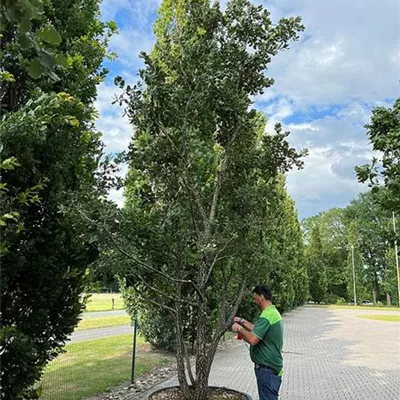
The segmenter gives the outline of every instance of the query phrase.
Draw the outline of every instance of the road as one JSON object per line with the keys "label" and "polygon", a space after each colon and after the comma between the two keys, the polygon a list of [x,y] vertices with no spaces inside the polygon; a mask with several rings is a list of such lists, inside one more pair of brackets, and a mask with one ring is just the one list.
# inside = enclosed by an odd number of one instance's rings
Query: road
{"label": "road", "polygon": [[113,311],[109,311],[89,312],[85,312],[81,314],[82,318],[104,317],[109,316],[113,316],[128,315],[126,311],[124,310],[111,310]]}
{"label": "road", "polygon": [[[126,325],[122,326],[117,326],[102,328],[90,329],[78,331],[74,332],[71,336],[70,343],[74,343],[84,341],[91,340],[118,335],[128,334],[132,333],[133,329],[130,325]],[[128,315],[125,310],[115,310],[113,311],[95,312],[83,313],[82,316],[83,319],[88,318],[113,316]]]}

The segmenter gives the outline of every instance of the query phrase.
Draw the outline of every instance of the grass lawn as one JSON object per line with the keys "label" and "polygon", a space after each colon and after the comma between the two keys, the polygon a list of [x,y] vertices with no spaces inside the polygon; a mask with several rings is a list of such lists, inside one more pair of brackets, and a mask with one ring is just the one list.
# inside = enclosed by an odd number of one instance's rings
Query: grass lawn
{"label": "grass lawn", "polygon": [[114,310],[119,310],[124,309],[124,306],[121,294],[117,293],[112,294],[110,293],[103,293],[99,294],[95,293],[96,294],[92,294],[87,303],[85,311],[87,312],[100,311],[108,311],[112,310],[112,298],[114,298]]}
{"label": "grass lawn", "polygon": [[400,322],[400,315],[362,315],[357,317],[362,318],[375,320],[389,322]]}
{"label": "grass lawn", "polygon": [[380,310],[385,311],[383,310],[390,311],[399,311],[400,313],[400,308],[395,306],[391,307],[385,306],[364,306],[344,305],[326,305],[308,304],[307,307],[314,307],[331,308],[346,309],[367,310]]}
{"label": "grass lawn", "polygon": [[88,329],[101,328],[122,325],[127,325],[131,324],[131,320],[130,316],[126,315],[118,316],[112,316],[93,318],[83,318],[79,323],[75,331],[85,330]]}
{"label": "grass lawn", "polygon": [[[132,358],[132,335],[122,335],[66,345],[66,352],[50,363],[44,374],[42,382],[43,395],[40,399],[49,400],[75,400],[101,393],[112,387],[130,379]],[[143,350],[138,353],[136,360],[136,375],[140,375],[148,372],[155,366],[164,364],[169,360],[164,356]],[[145,344],[143,338],[138,337],[137,346]]]}

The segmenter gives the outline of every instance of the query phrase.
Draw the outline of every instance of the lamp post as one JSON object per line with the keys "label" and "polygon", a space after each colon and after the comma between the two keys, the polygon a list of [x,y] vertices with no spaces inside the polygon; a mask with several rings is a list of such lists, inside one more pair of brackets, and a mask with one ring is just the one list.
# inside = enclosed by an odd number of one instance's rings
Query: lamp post
{"label": "lamp post", "polygon": [[[398,305],[400,308],[400,279],[399,262],[398,251],[397,240],[395,237],[395,258],[397,274],[397,278],[398,294]],[[396,213],[392,212],[393,224],[394,233],[396,234],[396,225],[395,214]]]}
{"label": "lamp post", "polygon": [[356,289],[356,280],[355,269],[354,252],[354,245],[351,246],[352,252],[352,261],[353,277],[353,281],[354,299],[354,305],[357,306]]}

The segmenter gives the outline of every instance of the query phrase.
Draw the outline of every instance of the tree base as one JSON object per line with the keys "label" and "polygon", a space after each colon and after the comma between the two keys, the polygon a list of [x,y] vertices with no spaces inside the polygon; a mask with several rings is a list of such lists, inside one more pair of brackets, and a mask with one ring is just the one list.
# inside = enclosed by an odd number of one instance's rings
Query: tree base
{"label": "tree base", "polygon": [[[222,387],[208,387],[206,396],[204,400],[252,400],[250,396],[246,394],[228,388]],[[184,398],[184,397],[180,387],[176,386],[174,387],[166,388],[158,390],[149,396],[149,400],[188,400]]]}

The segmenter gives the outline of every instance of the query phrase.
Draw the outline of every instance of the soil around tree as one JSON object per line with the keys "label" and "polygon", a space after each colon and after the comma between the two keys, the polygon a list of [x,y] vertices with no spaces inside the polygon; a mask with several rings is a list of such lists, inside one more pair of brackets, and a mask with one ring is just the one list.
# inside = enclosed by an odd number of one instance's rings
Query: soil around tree
{"label": "soil around tree", "polygon": [[[222,387],[208,387],[206,400],[251,400],[250,396],[246,394],[238,392],[234,390]],[[182,390],[178,387],[168,388],[162,389],[156,392],[149,396],[149,400],[186,400],[183,395]]]}

